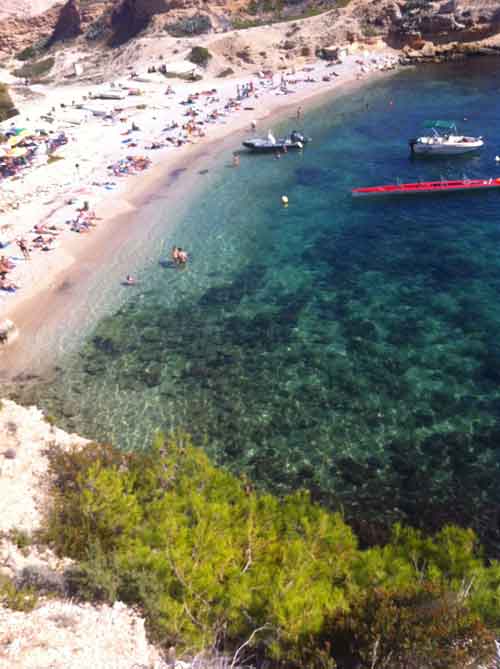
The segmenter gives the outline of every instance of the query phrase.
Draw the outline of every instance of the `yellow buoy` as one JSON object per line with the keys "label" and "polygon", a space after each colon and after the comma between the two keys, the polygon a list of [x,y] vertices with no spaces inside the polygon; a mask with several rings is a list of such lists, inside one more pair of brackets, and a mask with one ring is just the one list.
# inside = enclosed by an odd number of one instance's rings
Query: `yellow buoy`
{"label": "yellow buoy", "polygon": [[289,201],[287,196],[286,195],[282,195],[281,199],[282,203],[284,206],[288,206]]}

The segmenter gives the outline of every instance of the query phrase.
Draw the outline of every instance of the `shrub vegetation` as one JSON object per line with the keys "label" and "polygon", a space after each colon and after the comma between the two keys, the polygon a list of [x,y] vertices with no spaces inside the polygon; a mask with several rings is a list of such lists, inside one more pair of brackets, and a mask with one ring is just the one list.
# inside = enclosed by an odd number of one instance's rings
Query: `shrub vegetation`
{"label": "shrub vegetation", "polygon": [[4,84],[0,83],[0,122],[8,119],[18,114],[18,110],[15,108],[11,98],[9,94],[7,86]]}
{"label": "shrub vegetation", "polygon": [[204,67],[212,57],[211,53],[204,47],[196,46],[192,48],[192,49],[188,57],[188,60],[193,63]]}
{"label": "shrub vegetation", "polygon": [[23,61],[25,61],[29,60],[33,58],[38,54],[33,46],[28,46],[16,54],[16,59]]}
{"label": "shrub vegetation", "polygon": [[34,588],[28,587],[18,587],[13,581],[0,572],[0,605],[15,611],[29,612],[34,609],[38,602],[38,595]]}
{"label": "shrub vegetation", "polygon": [[461,669],[474,660],[484,662],[494,654],[494,633],[500,622],[500,564],[483,562],[473,531],[447,526],[431,539],[412,529],[395,526],[389,544],[362,550],[340,513],[332,513],[311,502],[305,491],[281,498],[253,491],[251,484],[211,465],[206,455],[181,436],[171,440],[158,436],[152,448],[145,453],[125,454],[108,447],[93,445],[66,453],[55,450],[49,452],[54,501],[47,520],[47,537],[58,551],[80,562],[69,575],[70,590],[74,596],[140,605],[156,640],[191,651],[209,647],[232,651],[250,638],[253,655],[270,658],[273,666],[320,668],[344,667]]}
{"label": "shrub vegetation", "polygon": [[48,73],[52,68],[55,62],[54,57],[50,57],[31,63],[26,63],[20,68],[14,70],[13,74],[18,77],[32,79],[37,79]]}
{"label": "shrub vegetation", "polygon": [[234,74],[234,70],[230,67],[227,67],[220,71],[217,75],[218,78],[222,78],[233,75]]}
{"label": "shrub vegetation", "polygon": [[181,19],[176,22],[166,24],[164,29],[171,35],[177,37],[200,35],[212,31],[212,25],[209,16],[199,13],[193,16]]}
{"label": "shrub vegetation", "polygon": [[32,60],[36,58],[40,58],[42,54],[47,48],[49,44],[50,40],[50,36],[46,36],[39,39],[31,45],[26,47],[20,51],[15,55],[16,59],[24,61]]}

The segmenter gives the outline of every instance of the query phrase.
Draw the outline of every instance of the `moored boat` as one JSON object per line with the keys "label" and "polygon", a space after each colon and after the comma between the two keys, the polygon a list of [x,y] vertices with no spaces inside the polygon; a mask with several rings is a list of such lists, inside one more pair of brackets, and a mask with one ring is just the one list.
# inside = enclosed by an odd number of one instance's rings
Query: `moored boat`
{"label": "moored boat", "polygon": [[398,195],[410,195],[426,193],[441,193],[500,189],[500,178],[491,178],[489,179],[476,179],[446,180],[423,182],[396,184],[356,188],[352,190],[352,195],[355,197]]}
{"label": "moored boat", "polygon": [[242,142],[243,146],[254,152],[282,152],[295,149],[302,149],[305,143],[307,143],[311,140],[297,131],[292,131],[289,137],[276,139],[269,130],[267,138],[253,138]]}
{"label": "moored boat", "polygon": [[478,150],[483,147],[484,143],[482,137],[467,136],[458,134],[456,123],[452,121],[426,121],[425,127],[431,129],[433,134],[412,139],[409,142],[410,147],[412,154],[428,156],[450,156],[467,154]]}

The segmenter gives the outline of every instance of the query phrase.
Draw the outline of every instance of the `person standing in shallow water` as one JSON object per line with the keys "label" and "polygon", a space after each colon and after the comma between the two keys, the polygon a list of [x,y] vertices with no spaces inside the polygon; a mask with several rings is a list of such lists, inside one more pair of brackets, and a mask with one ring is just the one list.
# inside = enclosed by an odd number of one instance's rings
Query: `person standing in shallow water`
{"label": "person standing in shallow water", "polygon": [[173,246],[171,256],[174,263],[178,265],[183,265],[187,263],[188,259],[188,255],[186,251],[179,247]]}

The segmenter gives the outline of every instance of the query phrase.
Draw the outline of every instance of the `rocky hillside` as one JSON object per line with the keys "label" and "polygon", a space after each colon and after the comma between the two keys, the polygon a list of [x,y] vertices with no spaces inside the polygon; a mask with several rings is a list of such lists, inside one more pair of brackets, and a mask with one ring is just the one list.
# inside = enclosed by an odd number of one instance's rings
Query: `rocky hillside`
{"label": "rocky hillside", "polygon": [[[500,54],[500,0],[312,0],[67,0],[62,4],[54,4],[42,14],[26,17],[18,14],[0,21],[0,80],[8,84],[17,107],[28,89],[20,83],[72,84],[77,82],[100,83],[126,75],[138,68],[159,67],[166,63],[170,65],[187,60],[193,46],[201,46],[209,50],[210,56],[202,68],[203,76],[208,78],[293,66],[302,67],[316,57],[335,52],[331,47],[350,44],[354,50],[376,44],[390,46],[403,52],[402,63],[435,62],[475,55]],[[23,5],[19,0],[3,0],[2,6],[13,13]]]}
{"label": "rocky hillside", "polygon": [[80,36],[93,46],[103,43],[108,46],[116,46],[147,30],[164,31],[173,35],[194,35],[212,31],[223,31],[229,28],[262,23],[266,21],[318,12],[335,6],[335,0],[246,0],[214,0],[208,3],[203,0],[68,0],[63,4],[54,4],[45,12],[33,17],[13,10],[19,4],[12,2],[12,12],[4,11],[0,13],[0,56],[10,56],[28,47]]}
{"label": "rocky hillside", "polygon": [[55,4],[61,1],[59,0],[4,0],[0,5],[0,20],[7,18],[17,17],[24,18],[41,14]]}
{"label": "rocky hillside", "polygon": [[363,0],[355,0],[349,8],[351,15],[357,18],[364,33],[370,35],[379,34],[385,37],[394,46],[401,46],[427,40],[437,43],[443,43],[461,41],[475,41],[497,34],[500,30],[500,2],[496,0],[445,0],[441,2],[433,2],[429,0],[408,0],[404,2],[396,2],[392,0],[376,0],[370,3]]}
{"label": "rocky hillside", "polygon": [[[305,17],[325,12],[316,26],[315,42],[309,46],[313,49],[334,42],[368,40],[379,37],[398,49],[406,45],[418,47],[428,40],[436,44],[474,41],[500,33],[500,0],[445,0],[438,2],[427,0],[325,0],[190,0],[71,0],[58,4],[50,0],[27,1],[23,0],[4,0],[0,13],[0,57],[11,56],[33,46],[39,50],[58,44],[79,41],[80,49],[88,49],[94,53],[100,49],[119,46],[139,35],[155,35],[159,37],[189,37],[260,25],[281,20]],[[33,15],[38,8],[47,10],[40,14]]]}

